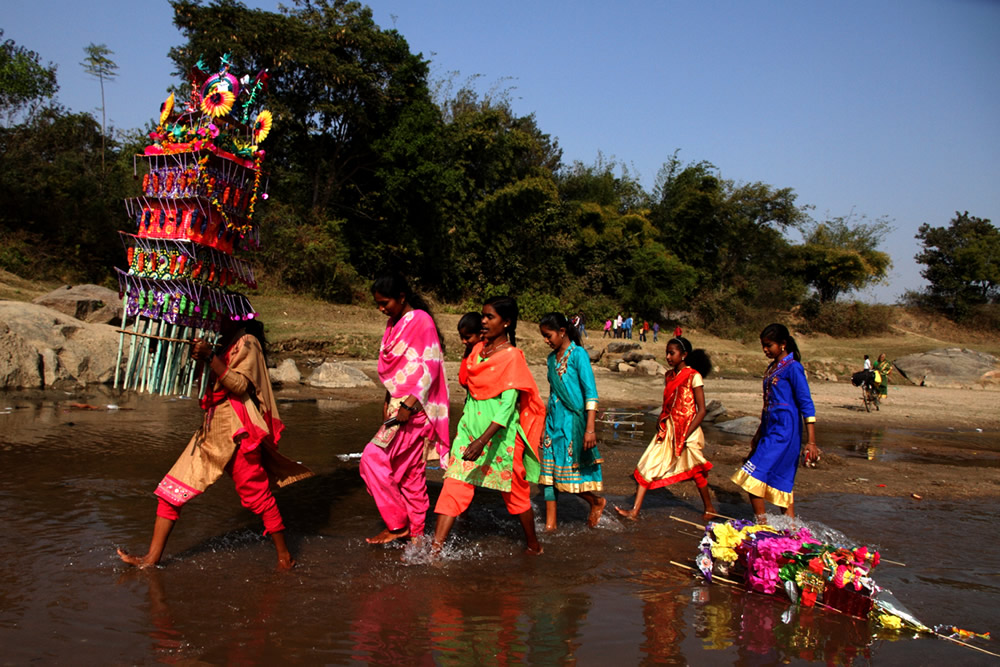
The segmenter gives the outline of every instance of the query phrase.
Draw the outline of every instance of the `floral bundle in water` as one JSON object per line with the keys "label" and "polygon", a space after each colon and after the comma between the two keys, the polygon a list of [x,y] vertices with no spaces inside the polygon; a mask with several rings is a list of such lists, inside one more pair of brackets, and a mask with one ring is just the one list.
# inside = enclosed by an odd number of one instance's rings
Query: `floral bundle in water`
{"label": "floral bundle in water", "polygon": [[871,572],[881,559],[877,550],[864,546],[851,548],[825,544],[815,539],[808,528],[781,529],[768,525],[759,525],[749,521],[709,522],[699,548],[700,552],[696,560],[699,569],[708,581],[714,572],[727,574],[734,569],[741,569],[746,586],[751,590],[767,594],[783,593],[793,602],[800,602],[805,606],[812,606],[818,601],[852,616],[867,618],[876,606],[875,598],[881,590],[870,577]]}
{"label": "floral bundle in water", "polygon": [[990,639],[990,633],[978,633],[949,626],[928,627],[916,618],[888,590],[876,585],[870,574],[881,560],[879,552],[871,547],[836,545],[818,541],[808,527],[797,524],[793,528],[784,529],[743,520],[731,520],[724,522],[710,522],[700,543],[696,563],[705,580],[711,582],[713,574],[742,576],[747,590],[770,595],[784,595],[793,603],[805,607],[822,606],[853,617],[873,621],[882,632],[898,637],[900,630],[931,634],[962,644],[991,655],[995,654],[967,643],[967,639]]}

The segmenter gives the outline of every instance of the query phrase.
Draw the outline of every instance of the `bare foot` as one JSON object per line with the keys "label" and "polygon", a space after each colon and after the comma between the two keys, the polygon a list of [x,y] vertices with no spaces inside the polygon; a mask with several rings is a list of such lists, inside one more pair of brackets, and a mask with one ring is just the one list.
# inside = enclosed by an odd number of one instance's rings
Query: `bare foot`
{"label": "bare foot", "polygon": [[588,526],[591,528],[596,528],[607,503],[606,499],[602,497],[598,497],[598,502],[592,505],[590,511],[588,518]]}
{"label": "bare foot", "polygon": [[296,566],[296,561],[290,555],[285,557],[278,557],[278,570],[283,571],[287,571],[292,569]]}
{"label": "bare foot", "polygon": [[117,552],[122,561],[128,564],[136,567],[142,569],[153,567],[157,564],[157,561],[151,560],[148,554],[140,557],[132,555],[122,548],[118,548]]}
{"label": "bare foot", "polygon": [[708,506],[702,516],[703,522],[708,522],[719,516],[715,512],[714,507]]}
{"label": "bare foot", "polygon": [[537,541],[533,544],[529,544],[524,552],[530,555],[541,555],[543,552],[543,548]]}
{"label": "bare foot", "polygon": [[625,510],[615,505],[615,509],[618,514],[624,518],[633,521],[637,521],[639,514],[637,510]]}
{"label": "bare foot", "polygon": [[546,524],[544,530],[544,532],[548,533],[552,533],[556,531],[557,529],[557,525],[555,524]]}
{"label": "bare foot", "polygon": [[399,539],[405,539],[410,537],[410,533],[409,528],[404,528],[397,531],[391,531],[387,528],[374,537],[366,538],[366,542],[370,544],[387,544]]}

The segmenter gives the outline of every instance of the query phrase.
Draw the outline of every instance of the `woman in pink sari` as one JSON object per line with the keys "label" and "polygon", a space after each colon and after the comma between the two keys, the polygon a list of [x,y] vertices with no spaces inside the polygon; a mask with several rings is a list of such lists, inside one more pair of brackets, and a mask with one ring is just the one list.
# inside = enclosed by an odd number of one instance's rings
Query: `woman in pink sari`
{"label": "woman in pink sari", "polygon": [[443,363],[443,344],[438,328],[424,300],[410,289],[405,279],[398,275],[379,278],[371,288],[375,302],[381,312],[389,317],[379,353],[378,374],[387,391],[383,408],[383,424],[363,452],[359,470],[386,526],[382,532],[366,541],[372,544],[383,544],[410,537],[419,538],[423,535],[429,500],[426,487],[426,462],[429,451],[435,451],[446,466],[449,447],[449,398]]}

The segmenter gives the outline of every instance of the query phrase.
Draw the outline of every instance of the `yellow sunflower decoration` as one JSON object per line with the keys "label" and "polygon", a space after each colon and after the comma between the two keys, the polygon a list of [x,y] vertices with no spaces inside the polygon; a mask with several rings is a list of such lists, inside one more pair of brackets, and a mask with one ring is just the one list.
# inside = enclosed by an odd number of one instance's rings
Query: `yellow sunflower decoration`
{"label": "yellow sunflower decoration", "polygon": [[269,110],[263,109],[257,116],[253,128],[253,135],[254,143],[259,144],[267,137],[271,129],[273,122],[273,118],[272,114]]}
{"label": "yellow sunflower decoration", "polygon": [[203,98],[200,107],[205,114],[215,118],[223,116],[227,114],[231,111],[236,99],[235,95],[231,91],[224,89],[218,88]]}
{"label": "yellow sunflower decoration", "polygon": [[162,103],[160,111],[160,125],[163,125],[169,117],[174,107],[174,93],[171,93],[166,100]]}

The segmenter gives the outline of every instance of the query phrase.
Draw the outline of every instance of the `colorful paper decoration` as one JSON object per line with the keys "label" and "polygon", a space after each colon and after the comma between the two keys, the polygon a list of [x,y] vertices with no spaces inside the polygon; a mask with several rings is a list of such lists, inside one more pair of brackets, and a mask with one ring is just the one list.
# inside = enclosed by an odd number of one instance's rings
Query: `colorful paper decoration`
{"label": "colorful paper decoration", "polygon": [[233,253],[259,248],[259,231],[253,218],[256,201],[267,198],[261,191],[263,151],[257,147],[270,133],[274,119],[268,110],[258,109],[252,126],[247,123],[266,88],[267,70],[259,72],[252,87],[244,87],[230,69],[229,55],[222,57],[219,70],[206,76],[207,69],[200,60],[192,76],[190,100],[178,101],[172,92],[160,107],[159,124],[150,134],[151,143],[137,159],[145,163],[140,196],[126,199],[126,208],[135,228],[121,234],[126,253],[127,269],[116,269],[124,310],[114,387],[161,394],[201,394],[206,390],[207,367],[191,358],[189,340],[195,337],[216,340],[222,321],[249,319],[257,316],[247,297],[234,290],[240,286],[256,287],[253,271]]}

